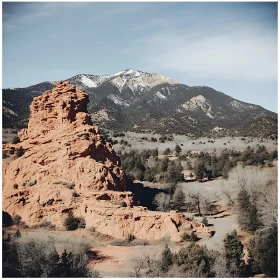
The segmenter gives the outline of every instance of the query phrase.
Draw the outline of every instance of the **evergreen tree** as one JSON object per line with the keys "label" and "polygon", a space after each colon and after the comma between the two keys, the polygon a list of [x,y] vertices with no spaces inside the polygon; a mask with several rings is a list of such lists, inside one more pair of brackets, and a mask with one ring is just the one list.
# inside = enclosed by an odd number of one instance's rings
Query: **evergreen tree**
{"label": "evergreen tree", "polygon": [[196,177],[200,180],[198,181],[202,181],[204,177],[205,172],[206,170],[204,162],[201,161],[201,163],[200,161],[196,167],[196,171],[195,169]]}
{"label": "evergreen tree", "polygon": [[225,239],[224,240],[224,245],[227,268],[230,269],[234,266],[238,271],[240,277],[244,276],[245,270],[245,263],[243,259],[242,259],[244,255],[243,250],[243,246],[237,235],[237,233],[235,229],[232,233],[226,235]]}
{"label": "evergreen tree", "polygon": [[184,193],[180,187],[177,187],[173,195],[172,199],[172,203],[173,207],[172,208],[179,211],[183,209],[185,206],[186,195]]}
{"label": "evergreen tree", "polygon": [[170,249],[167,245],[166,243],[165,249],[162,251],[160,260],[161,266],[161,270],[165,272],[167,272],[170,266],[172,265],[173,261],[173,255]]}
{"label": "evergreen tree", "polygon": [[162,153],[165,155],[169,155],[171,152],[170,148],[168,148]]}
{"label": "evergreen tree", "polygon": [[177,144],[176,144],[175,148],[175,152],[178,154],[180,154],[182,150],[180,146]]}
{"label": "evergreen tree", "polygon": [[191,243],[188,247],[184,247],[179,250],[178,254],[175,254],[174,258],[175,262],[179,267],[181,271],[187,273],[185,272],[191,271],[194,278],[195,277],[207,277],[211,276],[211,264],[212,260],[206,247],[201,247],[195,243]]}
{"label": "evergreen tree", "polygon": [[258,229],[261,224],[261,223],[259,219],[258,211],[256,205],[256,201],[251,202],[250,196],[247,190],[243,187],[242,187],[238,194],[237,200],[238,204],[237,203],[238,209],[238,217],[237,217],[239,225],[245,230],[252,232],[254,232]]}
{"label": "evergreen tree", "polygon": [[250,243],[249,248],[249,252],[251,268],[253,266],[253,270],[257,271],[256,265],[264,274],[270,277],[278,277],[278,231],[277,224],[275,224],[266,231],[268,232],[263,232],[259,235],[255,236],[255,237]]}

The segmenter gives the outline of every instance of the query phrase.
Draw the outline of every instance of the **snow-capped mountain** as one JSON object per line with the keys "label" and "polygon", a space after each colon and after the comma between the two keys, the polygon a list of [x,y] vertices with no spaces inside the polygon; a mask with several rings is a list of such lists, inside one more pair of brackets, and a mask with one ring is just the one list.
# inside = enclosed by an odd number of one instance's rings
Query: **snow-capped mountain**
{"label": "snow-capped mountain", "polygon": [[[129,69],[110,75],[79,74],[67,80],[88,92],[90,100],[88,109],[94,122],[106,128],[121,130],[148,131],[155,131],[160,133],[173,132],[184,134],[188,133],[197,134],[212,132],[215,127],[228,128],[243,124],[244,120],[251,121],[261,117],[271,117],[276,118],[278,115],[259,106],[239,101],[209,87],[202,86],[188,87],[160,74],[141,72],[143,71]],[[54,82],[46,82],[26,88],[3,90],[3,124],[7,127],[29,117],[29,106],[34,96],[40,95],[44,91],[54,87]]]}

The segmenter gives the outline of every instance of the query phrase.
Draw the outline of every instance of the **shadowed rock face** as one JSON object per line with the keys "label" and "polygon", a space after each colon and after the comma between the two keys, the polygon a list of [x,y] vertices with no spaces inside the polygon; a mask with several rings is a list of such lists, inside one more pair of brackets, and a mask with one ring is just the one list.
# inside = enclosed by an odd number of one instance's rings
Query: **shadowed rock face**
{"label": "shadowed rock face", "polygon": [[[35,97],[30,107],[30,120],[27,128],[19,133],[20,143],[3,145],[5,151],[22,146],[25,151],[24,155],[8,163],[3,163],[3,209],[13,216],[17,214],[29,225],[36,225],[46,220],[51,222],[58,227],[62,227],[68,212],[72,210],[75,216],[84,218],[88,227],[93,226],[100,232],[117,237],[126,237],[129,232],[138,238],[147,239],[158,239],[168,235],[174,239],[179,238],[181,233],[177,224],[181,223],[186,230],[190,228],[189,223],[180,216],[175,219],[172,214],[151,212],[139,207],[133,207],[134,201],[132,192],[127,191],[127,180],[124,172],[121,168],[120,160],[110,143],[106,143],[100,134],[98,127],[93,125],[87,110],[88,95],[68,82],[58,82],[56,88],[44,92],[42,96]],[[124,208],[119,205],[121,201],[125,201],[128,207]],[[17,188],[13,188],[16,183]]]}

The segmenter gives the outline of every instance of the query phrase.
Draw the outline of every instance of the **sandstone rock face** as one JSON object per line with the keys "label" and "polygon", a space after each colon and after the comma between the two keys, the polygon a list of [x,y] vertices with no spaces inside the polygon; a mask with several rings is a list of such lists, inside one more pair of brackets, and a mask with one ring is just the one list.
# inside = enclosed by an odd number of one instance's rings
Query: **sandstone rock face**
{"label": "sandstone rock face", "polygon": [[[92,226],[98,231],[119,238],[126,237],[129,233],[140,239],[158,239],[168,236],[179,242],[182,231],[200,229],[196,225],[185,220],[181,214],[175,212],[167,213],[151,212],[142,207],[135,207],[132,193],[127,191],[127,182],[125,174],[121,167],[120,160],[110,143],[106,143],[100,134],[98,127],[92,125],[91,119],[87,111],[88,95],[82,91],[77,91],[75,86],[67,82],[58,82],[55,89],[44,92],[42,96],[35,97],[30,107],[31,114],[28,128],[19,133],[20,143],[3,145],[4,150],[16,149],[21,146],[25,151],[24,155],[10,162],[6,162],[2,165],[3,183],[3,210],[12,215],[20,215],[27,225],[37,225],[44,221],[50,221],[59,228],[63,227],[63,223],[70,209],[76,217],[83,217],[86,221],[87,228]],[[122,207],[119,202],[125,201],[128,207]]]}
{"label": "sandstone rock face", "polygon": [[[75,184],[76,190],[82,192],[92,190],[106,190],[125,191],[127,186],[126,176],[120,166],[120,159],[115,153],[110,143],[106,143],[100,134],[98,127],[92,125],[90,117],[87,112],[88,96],[82,91],[76,91],[75,85],[71,85],[67,82],[63,83],[59,82],[56,88],[46,92],[41,96],[35,97],[30,107],[30,119],[28,128],[19,133],[20,142],[16,146],[22,146],[26,151],[24,155],[10,164],[6,171],[3,184],[8,187],[12,187],[15,183],[20,186],[36,180],[37,184],[41,185],[45,183],[50,184],[61,181],[70,184]],[[4,149],[9,149],[13,146],[11,144],[4,146]]]}

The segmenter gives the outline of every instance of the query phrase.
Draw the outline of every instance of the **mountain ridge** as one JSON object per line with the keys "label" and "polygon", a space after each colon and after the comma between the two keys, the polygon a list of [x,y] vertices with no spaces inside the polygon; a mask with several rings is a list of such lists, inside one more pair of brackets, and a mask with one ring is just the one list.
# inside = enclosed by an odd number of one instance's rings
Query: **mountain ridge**
{"label": "mountain ridge", "polygon": [[[182,134],[190,133],[196,135],[206,133],[218,126],[227,129],[241,124],[245,121],[251,121],[263,117],[277,118],[277,114],[257,105],[241,101],[207,86],[188,86],[156,73],[149,73],[138,70],[128,69],[109,75],[78,74],[68,79],[71,83],[84,90],[90,95],[89,112],[94,122],[105,128],[118,130],[147,131],[162,133],[171,132]],[[54,82],[43,82],[26,88],[10,89],[3,89],[3,125],[7,128],[10,124],[17,123],[24,125],[23,119],[28,120],[28,107],[34,97],[39,95],[44,91],[54,88]]]}

